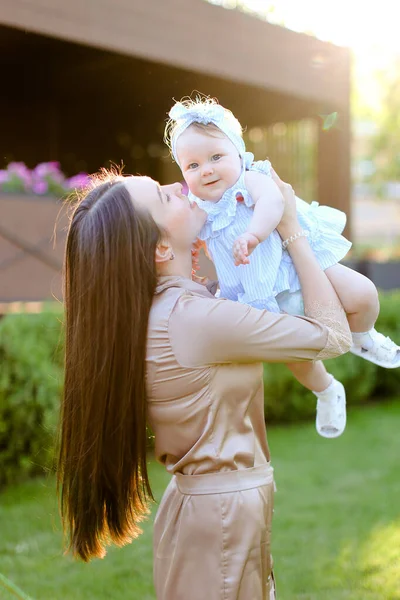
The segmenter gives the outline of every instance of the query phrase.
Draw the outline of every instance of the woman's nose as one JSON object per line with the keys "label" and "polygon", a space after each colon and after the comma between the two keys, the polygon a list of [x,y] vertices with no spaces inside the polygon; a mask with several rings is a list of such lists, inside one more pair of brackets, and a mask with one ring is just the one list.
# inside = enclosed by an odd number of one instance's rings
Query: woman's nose
{"label": "woman's nose", "polygon": [[167,192],[174,194],[178,194],[182,193],[182,184],[178,182],[170,184],[168,184],[161,186],[164,191]]}
{"label": "woman's nose", "polygon": [[175,193],[179,195],[180,194],[182,194],[183,187],[181,183],[179,182],[175,182],[177,183],[173,184],[174,190]]}

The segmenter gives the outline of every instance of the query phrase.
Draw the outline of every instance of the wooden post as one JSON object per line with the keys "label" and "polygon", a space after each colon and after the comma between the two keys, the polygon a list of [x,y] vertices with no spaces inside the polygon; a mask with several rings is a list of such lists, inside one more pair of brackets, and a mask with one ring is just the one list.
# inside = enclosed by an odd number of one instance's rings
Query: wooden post
{"label": "wooden post", "polygon": [[345,212],[347,216],[347,224],[344,234],[351,240],[351,163],[350,148],[351,144],[350,117],[348,106],[339,111],[335,122],[329,123],[332,119],[321,120],[319,124],[318,136],[317,177],[317,196],[320,204],[332,206]]}

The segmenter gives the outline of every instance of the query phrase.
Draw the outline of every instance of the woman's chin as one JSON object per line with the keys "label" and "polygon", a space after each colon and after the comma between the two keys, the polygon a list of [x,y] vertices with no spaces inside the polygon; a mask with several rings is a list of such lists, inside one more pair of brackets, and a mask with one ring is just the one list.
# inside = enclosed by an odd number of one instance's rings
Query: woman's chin
{"label": "woman's chin", "polygon": [[207,214],[201,207],[200,208],[196,202],[192,209],[193,210],[195,215],[196,215],[196,220],[198,220],[199,226],[199,233],[207,220]]}

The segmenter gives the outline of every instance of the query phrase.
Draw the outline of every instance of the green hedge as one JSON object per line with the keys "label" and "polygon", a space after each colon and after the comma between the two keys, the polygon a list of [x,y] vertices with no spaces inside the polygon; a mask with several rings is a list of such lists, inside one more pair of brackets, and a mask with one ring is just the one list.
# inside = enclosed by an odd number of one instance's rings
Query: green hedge
{"label": "green hedge", "polygon": [[0,321],[0,487],[21,477],[43,473],[43,468],[51,468],[53,459],[54,435],[56,430],[62,380],[62,342],[60,333],[61,311],[49,311],[38,314],[30,314],[6,315]]}
{"label": "green hedge", "polygon": [[[365,403],[372,397],[378,399],[398,395],[400,387],[400,369],[384,369],[349,353],[341,357],[325,361],[326,369],[345,385],[348,405],[352,405]],[[287,422],[310,418],[315,416],[315,396],[299,384],[288,369],[284,365],[266,364],[264,368],[264,377],[266,416],[267,422]],[[400,345],[400,322],[399,318],[400,298],[400,291],[380,294],[381,309],[380,314],[376,327],[378,331],[389,336]]]}
{"label": "green hedge", "polygon": [[[54,435],[57,424],[62,380],[62,366],[61,309],[57,312],[47,311],[37,315],[31,314],[9,315],[0,320],[0,486],[22,477],[34,475],[52,467],[53,461]],[[373,396],[381,398],[396,396],[400,387],[400,369],[386,370],[348,354],[337,359],[326,361],[327,369],[345,385],[349,405],[367,402]],[[315,418],[315,397],[300,385],[284,365],[268,364],[264,368],[266,414],[268,423]],[[400,321],[398,317],[400,302],[400,292],[381,294],[381,312],[377,328],[400,343]]]}

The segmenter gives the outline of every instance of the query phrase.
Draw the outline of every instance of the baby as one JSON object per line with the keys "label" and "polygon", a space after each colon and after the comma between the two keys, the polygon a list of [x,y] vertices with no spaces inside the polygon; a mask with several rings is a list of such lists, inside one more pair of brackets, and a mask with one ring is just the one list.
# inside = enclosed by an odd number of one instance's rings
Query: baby
{"label": "baby", "polygon": [[[346,223],[345,214],[333,208],[305,202],[296,197],[297,215],[302,229],[289,239],[282,241],[276,229],[283,214],[283,197],[272,177],[272,168],[269,161],[254,161],[254,156],[246,151],[240,123],[231,112],[212,99],[197,98],[176,103],[170,111],[164,138],[181,170],[189,190],[189,198],[194,201],[209,215],[200,236],[206,243],[209,254],[215,265],[222,297],[274,312],[286,312],[292,314],[304,314],[300,283],[287,249],[298,237],[306,235],[320,265],[330,280],[346,312],[353,337],[352,353],[386,368],[400,367],[400,348],[393,342],[375,330],[374,325],[379,313],[379,302],[376,288],[369,279],[339,263],[351,248],[351,243],[341,235]],[[287,365],[299,382],[314,393],[317,398],[316,429],[321,436],[329,438],[338,437],[344,431],[346,423],[346,397],[343,385],[327,372],[322,361],[311,363],[295,363]]]}

